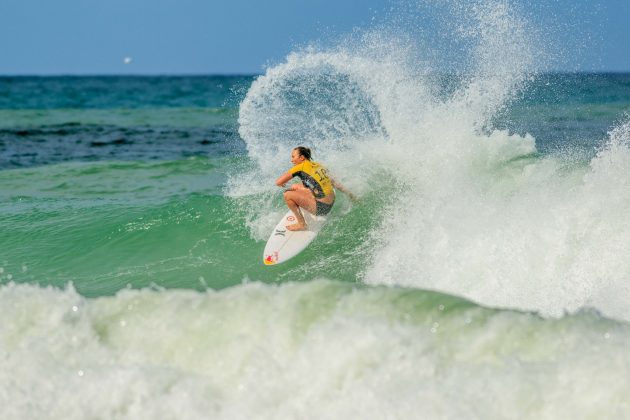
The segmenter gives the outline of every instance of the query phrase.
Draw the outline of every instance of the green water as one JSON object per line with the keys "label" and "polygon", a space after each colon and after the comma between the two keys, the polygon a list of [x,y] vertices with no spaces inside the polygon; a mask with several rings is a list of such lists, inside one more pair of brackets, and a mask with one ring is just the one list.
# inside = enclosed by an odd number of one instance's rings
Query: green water
{"label": "green water", "polygon": [[[266,267],[261,264],[264,242],[253,238],[247,228],[245,210],[253,205],[249,198],[227,198],[222,192],[233,158],[217,159],[192,158],[182,161],[146,163],[128,162],[72,163],[0,172],[0,180],[7,188],[2,195],[3,228],[0,232],[0,242],[7,245],[2,254],[5,280],[63,287],[70,281],[79,292],[89,296],[111,294],[125,287],[148,287],[221,288],[254,279],[271,282],[333,275],[347,281],[356,281],[356,274],[365,262],[358,253],[371,228],[369,204],[355,206],[343,224],[339,216],[325,228],[319,240],[299,258],[281,267]],[[275,209],[282,212],[282,204],[276,195]],[[301,264],[307,260],[311,262],[307,271]]]}

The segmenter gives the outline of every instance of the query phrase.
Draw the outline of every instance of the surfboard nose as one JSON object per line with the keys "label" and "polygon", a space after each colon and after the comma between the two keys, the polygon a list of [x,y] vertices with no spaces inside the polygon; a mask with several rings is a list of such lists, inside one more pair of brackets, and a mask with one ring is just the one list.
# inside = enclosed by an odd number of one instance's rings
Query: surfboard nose
{"label": "surfboard nose", "polygon": [[306,224],[309,229],[298,231],[290,231],[286,227],[291,221],[295,221],[295,217],[290,209],[276,226],[268,240],[263,253],[263,263],[266,265],[274,265],[282,263],[294,257],[307,247],[315,238],[327,219],[325,216],[315,216],[307,212],[304,215]]}
{"label": "surfboard nose", "polygon": [[275,260],[272,255],[267,255],[263,260],[264,264],[267,265],[271,265],[275,264],[277,257]]}

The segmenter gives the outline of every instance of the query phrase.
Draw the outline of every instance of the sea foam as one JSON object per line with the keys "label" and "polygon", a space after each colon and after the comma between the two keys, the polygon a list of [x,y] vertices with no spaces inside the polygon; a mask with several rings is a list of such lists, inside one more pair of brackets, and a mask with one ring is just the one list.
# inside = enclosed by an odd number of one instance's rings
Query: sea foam
{"label": "sea foam", "polygon": [[5,321],[0,328],[0,418],[100,419],[171,418],[203,419],[208,418],[342,418],[352,415],[367,419],[424,417],[433,418],[557,418],[628,417],[630,408],[625,399],[629,364],[624,350],[630,345],[628,326],[610,321],[588,312],[551,321],[532,314],[486,309],[454,297],[427,292],[385,287],[358,287],[338,282],[316,280],[306,283],[289,283],[278,286],[250,283],[214,292],[125,290],[112,297],[85,299],[69,288],[65,290],[11,284],[0,287],[0,303]]}

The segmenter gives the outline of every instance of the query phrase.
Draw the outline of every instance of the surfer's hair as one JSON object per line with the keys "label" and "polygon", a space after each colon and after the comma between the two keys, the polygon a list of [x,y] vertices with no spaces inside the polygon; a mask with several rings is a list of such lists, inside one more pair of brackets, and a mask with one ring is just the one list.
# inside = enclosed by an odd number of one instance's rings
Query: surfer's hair
{"label": "surfer's hair", "polygon": [[311,149],[303,146],[299,146],[294,149],[295,150],[297,150],[299,154],[308,160],[311,160]]}

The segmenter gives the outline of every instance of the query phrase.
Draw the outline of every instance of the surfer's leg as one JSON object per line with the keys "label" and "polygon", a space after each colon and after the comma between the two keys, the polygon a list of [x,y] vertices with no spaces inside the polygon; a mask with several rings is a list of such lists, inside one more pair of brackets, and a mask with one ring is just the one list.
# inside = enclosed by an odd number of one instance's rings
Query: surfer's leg
{"label": "surfer's leg", "polygon": [[314,197],[310,190],[303,190],[285,191],[284,198],[289,208],[294,214],[297,220],[297,223],[292,225],[287,226],[287,229],[294,231],[299,230],[306,230],[306,222],[300,210],[302,209],[313,214],[316,212],[316,202]]}

